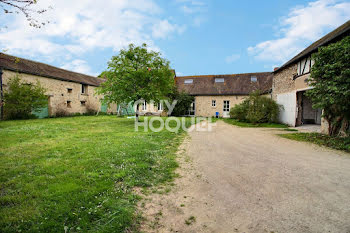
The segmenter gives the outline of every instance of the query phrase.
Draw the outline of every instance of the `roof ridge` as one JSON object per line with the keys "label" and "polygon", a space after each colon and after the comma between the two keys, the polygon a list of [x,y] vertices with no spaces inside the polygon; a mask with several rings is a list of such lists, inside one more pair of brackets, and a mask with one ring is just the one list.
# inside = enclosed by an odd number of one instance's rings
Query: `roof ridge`
{"label": "roof ridge", "polygon": [[65,69],[55,66],[45,63],[37,61],[31,60],[29,59],[16,56],[7,54],[2,52],[0,52],[0,54],[2,54],[6,56],[11,57],[16,59],[17,58],[21,60],[23,60],[47,66],[64,71],[73,73],[86,76],[96,79],[100,79],[99,78],[91,75],[85,74],[78,72]]}
{"label": "roof ridge", "polygon": [[196,75],[180,76],[175,76],[180,78],[189,77],[205,77],[222,76],[231,76],[246,75],[263,74],[272,74],[272,70],[271,72],[256,72],[244,73],[228,74],[218,74],[202,75]]}

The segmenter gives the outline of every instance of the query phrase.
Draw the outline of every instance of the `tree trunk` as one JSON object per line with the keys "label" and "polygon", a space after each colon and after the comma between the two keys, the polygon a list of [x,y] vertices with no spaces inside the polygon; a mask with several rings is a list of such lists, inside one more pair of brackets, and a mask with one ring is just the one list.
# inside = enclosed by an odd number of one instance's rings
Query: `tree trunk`
{"label": "tree trunk", "polygon": [[341,123],[341,126],[339,130],[338,135],[340,137],[345,137],[349,136],[349,120],[344,117]]}

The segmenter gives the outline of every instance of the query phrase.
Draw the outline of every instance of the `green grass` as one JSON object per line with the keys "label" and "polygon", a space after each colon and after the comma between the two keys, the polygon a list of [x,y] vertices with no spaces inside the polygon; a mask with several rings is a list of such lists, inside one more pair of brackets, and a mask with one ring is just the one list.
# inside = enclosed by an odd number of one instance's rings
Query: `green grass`
{"label": "green grass", "polygon": [[288,126],[283,124],[273,123],[259,123],[255,124],[246,122],[242,122],[234,119],[226,118],[225,117],[224,122],[225,122],[229,124],[241,127],[255,128],[257,127],[274,128],[287,128]]}
{"label": "green grass", "polygon": [[303,141],[312,143],[320,145],[339,150],[350,152],[350,137],[342,138],[337,137],[333,137],[326,135],[325,135],[318,133],[292,133],[290,134],[280,134],[279,136],[290,139],[299,141]]}
{"label": "green grass", "polygon": [[149,187],[172,180],[174,176],[174,171],[177,166],[175,153],[184,136],[184,132],[172,133],[167,131],[155,132],[134,131],[134,120],[112,116],[92,116],[34,120],[0,122],[0,228],[2,232],[123,232],[137,229],[137,224],[140,217],[136,212],[136,203],[141,198],[132,191],[136,187]]}

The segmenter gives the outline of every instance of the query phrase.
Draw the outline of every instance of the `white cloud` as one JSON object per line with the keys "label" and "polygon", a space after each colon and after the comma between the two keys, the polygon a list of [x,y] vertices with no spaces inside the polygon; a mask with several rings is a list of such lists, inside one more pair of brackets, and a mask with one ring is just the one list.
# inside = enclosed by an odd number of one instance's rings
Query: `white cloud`
{"label": "white cloud", "polygon": [[[52,0],[38,1],[39,8],[46,8],[51,5],[53,9],[40,16],[43,21],[47,20],[51,23],[40,29],[30,28],[24,16],[15,14],[11,16],[0,14],[0,49],[6,49],[10,54],[23,55],[27,57],[43,57],[48,58],[62,64],[64,59],[71,58],[83,57],[85,52],[90,52],[97,49],[113,49],[115,52],[131,43],[140,44],[145,42],[152,48],[158,49],[153,39],[160,38],[166,38],[171,34],[183,33],[185,27],[170,23],[167,19],[168,15],[165,15],[162,9],[156,4],[155,0],[107,0],[103,1],[87,0],[81,1],[61,0],[57,1]],[[155,25],[160,25],[162,26],[158,32],[154,29]],[[7,28],[1,28],[5,24]]]}
{"label": "white cloud", "polygon": [[184,26],[179,26],[175,24],[171,24],[168,20],[163,20],[153,25],[152,32],[153,37],[155,38],[159,38],[164,39],[168,37],[171,34],[175,32],[179,33],[177,34],[181,34],[185,31],[186,27]]}
{"label": "white cloud", "polygon": [[236,61],[240,58],[240,55],[238,54],[233,54],[231,55],[226,57],[225,62],[226,60],[226,63],[230,64]]}
{"label": "white cloud", "polygon": [[69,63],[62,66],[60,67],[63,69],[64,69],[77,72],[79,73],[88,74],[95,76],[96,76],[96,74],[92,72],[90,67],[86,61],[84,60],[76,59]]}
{"label": "white cloud", "polygon": [[254,46],[248,48],[248,53],[258,60],[267,61],[281,64],[292,58],[295,55],[307,46],[321,37],[327,32],[339,26],[347,21],[350,17],[350,3],[348,2],[333,0],[319,0],[317,1],[308,3],[306,6],[299,6],[292,9],[291,10],[287,17],[281,19],[278,29],[278,34],[281,34],[280,38],[271,40],[264,41]]}

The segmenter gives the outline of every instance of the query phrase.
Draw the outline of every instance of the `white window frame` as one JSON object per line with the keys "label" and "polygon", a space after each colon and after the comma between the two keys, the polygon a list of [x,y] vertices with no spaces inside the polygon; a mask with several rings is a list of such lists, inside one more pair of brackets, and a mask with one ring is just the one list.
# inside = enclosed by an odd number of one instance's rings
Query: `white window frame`
{"label": "white window frame", "polygon": [[223,78],[215,78],[215,83],[224,83],[225,81],[225,79]]}
{"label": "white window frame", "polygon": [[223,103],[223,112],[229,112],[230,110],[230,101],[228,100],[224,100]]}
{"label": "white window frame", "polygon": [[212,107],[216,107],[216,100],[212,100]]}
{"label": "white window frame", "polygon": [[193,79],[185,79],[184,82],[184,84],[193,84]]}
{"label": "white window frame", "polygon": [[257,82],[257,76],[251,76],[251,82]]}
{"label": "white window frame", "polygon": [[142,111],[146,111],[147,109],[147,104],[145,100],[144,101],[142,104]]}
{"label": "white window frame", "polygon": [[163,106],[162,102],[159,102],[158,105],[158,111],[163,111]]}

